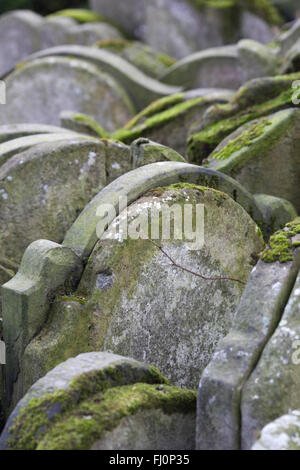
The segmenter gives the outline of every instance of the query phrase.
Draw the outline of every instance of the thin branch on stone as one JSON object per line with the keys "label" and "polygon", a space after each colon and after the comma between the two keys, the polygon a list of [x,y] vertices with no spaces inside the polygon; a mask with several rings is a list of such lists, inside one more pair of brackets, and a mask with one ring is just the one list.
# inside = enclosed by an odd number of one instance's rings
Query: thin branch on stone
{"label": "thin branch on stone", "polygon": [[208,281],[214,281],[225,280],[230,281],[237,282],[243,285],[247,284],[242,280],[231,277],[208,277],[200,274],[182,266],[176,263],[161,246],[150,239],[148,239],[151,243],[163,253],[169,260],[173,266],[184,271],[201,278],[202,279]]}
{"label": "thin branch on stone", "polygon": [[10,278],[12,278],[16,275],[15,274],[12,270],[7,269],[3,266],[0,263],[0,270],[4,271]]}

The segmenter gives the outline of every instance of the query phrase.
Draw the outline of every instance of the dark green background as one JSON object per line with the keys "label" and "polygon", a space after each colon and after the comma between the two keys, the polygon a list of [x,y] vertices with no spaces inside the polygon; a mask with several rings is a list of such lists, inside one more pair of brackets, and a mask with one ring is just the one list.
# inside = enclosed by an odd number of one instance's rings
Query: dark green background
{"label": "dark green background", "polygon": [[47,14],[61,9],[77,7],[87,8],[89,2],[81,0],[37,0],[0,0],[0,14],[11,10],[18,9],[29,9],[33,10],[42,14]]}

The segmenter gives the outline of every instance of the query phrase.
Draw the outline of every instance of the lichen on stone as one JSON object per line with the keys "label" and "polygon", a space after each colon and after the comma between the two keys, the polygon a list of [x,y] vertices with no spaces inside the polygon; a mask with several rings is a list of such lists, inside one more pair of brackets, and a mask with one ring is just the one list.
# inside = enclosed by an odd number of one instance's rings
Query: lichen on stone
{"label": "lichen on stone", "polygon": [[276,261],[283,263],[290,261],[293,261],[294,257],[293,253],[295,249],[299,246],[299,242],[293,242],[292,238],[298,234],[300,234],[300,217],[297,217],[294,221],[287,223],[283,229],[276,232],[271,236],[267,247],[265,249],[260,256],[262,260],[266,263],[272,263]]}
{"label": "lichen on stone", "polygon": [[48,18],[55,17],[60,17],[58,16],[67,17],[73,19],[80,24],[92,22],[101,22],[106,21],[104,17],[90,10],[86,9],[64,9],[48,15]]}

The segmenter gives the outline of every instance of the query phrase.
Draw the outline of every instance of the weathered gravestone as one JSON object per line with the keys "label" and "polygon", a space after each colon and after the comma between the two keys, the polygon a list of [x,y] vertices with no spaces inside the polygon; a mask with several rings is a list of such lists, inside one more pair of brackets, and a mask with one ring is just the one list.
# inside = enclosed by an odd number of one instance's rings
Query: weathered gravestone
{"label": "weathered gravestone", "polygon": [[225,139],[208,158],[209,167],[234,177],[252,193],[264,192],[270,195],[284,198],[294,204],[297,210],[300,211],[300,189],[299,185],[300,175],[300,161],[299,157],[300,147],[300,110],[295,108],[281,111],[263,118],[247,123]]}
{"label": "weathered gravestone", "polygon": [[[123,5],[117,0],[107,2],[103,0],[91,0],[92,9],[121,25],[128,33],[142,40],[148,44],[163,51],[177,58],[181,58],[198,50],[234,43],[241,37],[246,37],[255,39],[265,43],[272,39],[272,30],[264,20],[277,23],[279,18],[268,2],[261,6],[257,2],[253,7],[252,2],[244,2],[242,8],[234,2],[212,2],[188,0],[154,0],[144,1],[130,0]],[[246,11],[251,9],[255,14]],[[260,14],[262,18],[257,17],[256,14]],[[172,40],[176,36],[176,41]]]}
{"label": "weathered gravestone", "polygon": [[[300,383],[299,353],[300,345],[300,322],[299,318],[300,296],[300,274],[299,274],[277,329],[265,348],[256,367],[243,390],[241,406],[242,422],[242,449],[250,449],[259,435],[262,428],[269,423],[293,409],[300,409],[299,387]],[[293,227],[296,235],[290,240],[300,247],[300,217],[298,228]]]}
{"label": "weathered gravestone", "polygon": [[13,123],[41,123],[58,125],[60,112],[66,109],[93,115],[107,131],[112,131],[124,124],[134,113],[133,107],[125,91],[116,82],[112,77],[102,72],[91,63],[73,58],[50,57],[42,59],[30,61],[14,72],[6,78],[7,104],[1,108],[0,123],[4,124]]}
{"label": "weathered gravestone", "polygon": [[[35,381],[64,359],[90,348],[85,342],[92,332],[87,330],[89,323],[84,321],[82,334],[72,334],[84,318],[79,312],[85,300],[75,294],[73,308],[69,309],[64,300],[73,301],[68,295],[80,273],[81,263],[88,260],[99,238],[99,224],[104,217],[97,214],[98,207],[109,204],[117,211],[113,214],[108,212],[109,219],[103,226],[102,234],[106,224],[112,222],[119,211],[120,197],[126,197],[129,205],[152,188],[163,186],[182,181],[214,187],[224,191],[237,201],[238,205],[232,199],[213,191],[200,190],[195,195],[200,198],[211,198],[211,205],[217,211],[228,205],[234,210],[229,212],[234,219],[235,207],[249,225],[250,233],[240,237],[249,237],[253,230],[253,238],[248,247],[242,246],[235,254],[244,253],[244,257],[251,257],[243,263],[241,276],[247,276],[252,258],[247,250],[259,250],[262,244],[262,238],[256,232],[256,226],[242,209],[243,206],[257,220],[261,222],[261,215],[252,196],[233,180],[224,175],[196,166],[178,162],[161,162],[139,168],[122,176],[102,190],[87,206],[68,232],[62,246],[43,240],[32,243],[25,252],[18,274],[2,288],[3,304],[4,334],[7,347],[7,358],[6,379],[7,389],[6,402],[8,407],[10,402],[15,404]],[[224,281],[229,297],[228,302],[238,300],[242,284]],[[56,315],[49,302],[56,295],[63,295],[63,299],[58,298],[58,311],[66,308],[64,316]],[[144,241],[149,244],[146,253],[150,254],[150,262],[157,254],[150,242]],[[234,266],[227,267],[215,266],[215,270],[227,269],[231,272],[238,267]],[[68,321],[64,322],[56,329],[57,322],[68,317]],[[169,281],[175,280],[175,274],[168,270],[170,277]],[[43,342],[37,341],[39,331],[43,338]],[[59,268],[56,261],[58,253],[61,259]],[[231,239],[236,240],[239,233],[238,229]],[[61,330],[67,328],[65,335],[60,335]],[[211,237],[211,243],[216,239],[216,234]],[[33,276],[32,266],[37,266]],[[73,255],[73,262],[70,257],[70,250]],[[71,343],[66,340],[67,336],[71,339]],[[125,242],[121,248],[127,248]],[[176,197],[182,193],[175,193]],[[194,263],[198,262],[194,256]]]}
{"label": "weathered gravestone", "polygon": [[[294,366],[290,364],[286,357],[292,345],[288,343],[297,335],[298,321],[296,313],[299,305],[299,293],[297,289],[291,293],[300,268],[300,252],[298,248],[299,218],[270,238],[269,245],[262,254],[261,259],[252,272],[235,315],[235,321],[229,333],[220,343],[211,361],[201,377],[198,393],[197,416],[196,449],[215,449],[230,450],[239,449],[241,445],[252,445],[257,434],[266,423],[259,424],[257,429],[257,424],[247,412],[244,393],[247,389],[261,357],[265,357],[265,352],[275,349],[271,338],[278,338],[278,355],[272,365],[272,374],[271,381],[281,380],[276,374],[277,367],[283,382],[287,379],[277,405],[278,411],[286,405],[285,401],[289,397],[295,399],[297,376],[290,380],[289,378]],[[262,385],[261,391],[268,391],[272,386],[272,392],[265,395],[264,413],[271,415],[275,404],[272,397],[275,390],[270,382]],[[253,413],[261,409],[256,393],[251,396]],[[245,438],[250,428],[251,432],[255,431],[247,442]],[[284,318],[286,318],[289,331],[284,330]],[[255,387],[260,387],[260,377],[257,379]],[[281,347],[286,348],[283,354]]]}
{"label": "weathered gravestone", "polygon": [[15,124],[11,125],[0,125],[0,142],[1,144],[5,142],[23,137],[32,136],[38,134],[54,134],[70,132],[67,128],[46,125],[40,124],[42,125],[34,124]]}
{"label": "weathered gravestone", "polygon": [[7,449],[40,450],[44,449],[85,450],[137,450],[149,449],[182,450],[194,448],[195,419],[196,397],[194,392],[167,385],[167,381],[157,369],[127,358],[103,352],[93,352],[86,354],[82,354],[59,365],[44,377],[34,384],[12,413],[0,438],[0,448]]}
{"label": "weathered gravestone", "polygon": [[106,50],[89,47],[69,45],[71,46],[65,46],[53,47],[35,54],[28,59],[29,60],[51,56],[64,56],[77,58],[86,61],[90,62],[111,75],[124,87],[135,106],[137,110],[141,110],[153,101],[165,96],[178,93],[182,91],[181,87],[167,85],[146,75],[140,70],[126,60]]}
{"label": "weathered gravestone", "polygon": [[257,451],[278,450],[276,451],[289,450],[300,450],[300,410],[294,410],[270,423],[262,429],[260,437],[253,446],[251,450]]}
{"label": "weathered gravestone", "polygon": [[7,74],[15,65],[24,60],[31,54],[43,49],[64,44],[72,44],[91,45],[95,42],[101,40],[118,39],[122,39],[122,34],[113,26],[104,22],[96,23],[78,24],[72,17],[57,16],[45,18],[31,11],[18,10],[0,16],[0,43],[1,47],[0,56],[0,76]]}
{"label": "weathered gravestone", "polygon": [[272,77],[265,77],[251,80],[242,86],[227,105],[215,105],[208,109],[201,120],[192,126],[190,132],[190,136],[187,143],[187,150],[190,161],[200,163],[228,136],[244,124],[253,120],[270,114],[283,109],[297,107],[300,87],[296,85],[300,79],[300,73],[296,73],[287,75]]}
{"label": "weathered gravestone", "polygon": [[117,131],[113,134],[113,137],[127,144],[139,137],[147,138],[172,148],[180,154],[185,155],[186,147],[186,142],[190,127],[195,120],[198,121],[208,108],[216,102],[225,103],[229,101],[232,95],[229,90],[207,89],[201,89],[183,93],[172,95],[152,103],[124,126],[124,128]]}
{"label": "weathered gravestone", "polygon": [[30,11],[16,11],[0,16],[0,42],[1,46],[0,61],[0,76],[2,76],[13,68],[17,62],[34,52],[39,50],[41,45],[39,32],[42,24],[42,17]]}
{"label": "weathered gravestone", "polygon": [[125,59],[149,76],[157,79],[167,72],[168,68],[174,64],[176,60],[167,55],[160,52],[141,42],[122,39],[112,39],[108,40],[98,40],[95,46],[96,48],[107,50]]}

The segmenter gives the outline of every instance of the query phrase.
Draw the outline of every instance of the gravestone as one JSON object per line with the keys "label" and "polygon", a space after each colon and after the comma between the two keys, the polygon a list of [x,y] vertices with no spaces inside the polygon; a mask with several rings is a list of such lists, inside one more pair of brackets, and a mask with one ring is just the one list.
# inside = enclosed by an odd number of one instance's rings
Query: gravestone
{"label": "gravestone", "polygon": [[[259,436],[263,427],[274,420],[287,413],[292,409],[300,409],[299,389],[300,379],[299,359],[300,335],[299,307],[300,303],[300,274],[298,274],[294,287],[284,311],[280,322],[274,334],[264,350],[255,369],[248,380],[243,390],[241,407],[242,421],[242,449],[250,449]],[[290,239],[300,245],[300,217],[299,220],[298,229],[295,229],[296,235]]]}
{"label": "gravestone", "polygon": [[[127,358],[103,352],[92,352],[86,354],[82,354],[59,365],[34,384],[12,413],[0,438],[0,449],[66,449],[121,450],[152,449],[194,449],[195,410],[196,400],[195,393],[190,391],[168,386],[166,380],[157,369]],[[35,414],[39,408],[39,419],[43,421],[43,426],[35,425]],[[58,431],[60,435],[57,440],[57,430],[66,422],[65,432]],[[73,421],[75,412],[77,416],[76,425]],[[32,431],[35,437],[31,440]],[[88,421],[88,428],[84,425]]]}
{"label": "gravestone", "polygon": [[59,125],[59,113],[66,109],[72,111],[81,112],[92,115],[107,131],[113,131],[126,122],[133,114],[133,107],[126,93],[116,82],[112,77],[99,71],[93,64],[78,59],[59,57],[51,57],[42,59],[31,61],[14,72],[6,78],[7,102],[0,115],[0,123],[5,124],[12,123],[38,123]]}
{"label": "gravestone", "polygon": [[[33,242],[25,251],[18,274],[2,287],[3,301],[4,332],[8,347],[6,375],[6,409],[11,403],[15,404],[35,381],[60,362],[85,350],[86,341],[90,334],[89,323],[85,321],[86,317],[80,314],[82,305],[86,304],[86,297],[69,294],[72,290],[83,263],[87,262],[99,238],[99,223],[102,219],[97,213],[99,205],[111,205],[115,211],[114,215],[109,211],[109,224],[119,212],[120,197],[126,199],[129,205],[150,189],[184,181],[216,188],[224,191],[237,202],[240,209],[244,208],[256,220],[262,223],[261,215],[252,196],[233,180],[225,175],[200,167],[179,162],[164,161],[141,167],[122,176],[102,190],[86,207],[69,230],[62,245],[44,240]],[[53,305],[54,311],[51,307],[54,296],[57,296],[58,308]],[[22,327],[24,322],[32,327],[30,333]],[[54,263],[59,253],[62,257],[59,266]],[[35,259],[34,266],[38,266],[32,277],[33,258]],[[157,152],[164,154],[168,149],[162,150],[158,145]],[[259,243],[262,244],[261,232],[257,230]],[[82,326],[82,334],[72,333]],[[70,252],[77,255],[71,263]],[[39,332],[43,338],[43,342],[37,341]],[[66,311],[64,315],[59,314],[62,308]],[[73,309],[65,301],[72,302]],[[67,337],[71,339],[71,344],[66,341]],[[56,330],[57,319],[60,325]],[[50,323],[46,327],[47,317]],[[242,269],[247,269],[245,262]],[[60,322],[68,317],[68,321]],[[66,334],[59,334],[64,330]],[[54,267],[49,269],[49,264]],[[74,342],[75,336],[78,341]]]}
{"label": "gravestone", "polygon": [[299,212],[300,208],[300,189],[298,184],[300,176],[300,161],[298,157],[300,146],[299,134],[300,130],[300,110],[296,108],[281,111],[261,119],[250,122],[243,126],[236,132],[230,136],[208,157],[209,167],[227,174],[235,178],[252,193],[264,192],[268,194],[286,199],[292,203]]}
{"label": "gravestone", "polygon": [[[261,356],[271,347],[273,334],[277,335],[277,328],[283,314],[285,307],[291,312],[291,320],[293,316],[292,308],[286,306],[300,269],[300,253],[292,238],[299,228],[299,218],[289,224],[280,232],[274,234],[270,239],[269,244],[261,255],[261,259],[252,271],[248,282],[235,315],[235,321],[227,336],[220,343],[211,361],[203,373],[200,382],[198,391],[196,448],[201,450],[210,449],[235,450],[240,449],[243,434],[244,418],[244,409],[242,405],[244,398],[244,390],[247,390],[249,377],[254,373]],[[269,395],[266,413],[274,406]],[[277,357],[273,367],[282,367]],[[289,394],[293,389],[293,385],[289,383],[287,390]],[[255,422],[248,422],[247,426],[252,426]],[[283,393],[280,400],[286,400]],[[290,299],[293,304],[294,293]],[[255,402],[258,410],[259,402]],[[287,374],[291,371],[288,366]]]}
{"label": "gravestone", "polygon": [[229,101],[232,94],[229,90],[207,89],[199,89],[192,92],[188,92],[170,96],[157,101],[151,104],[135,117],[121,129],[114,133],[113,137],[128,144],[139,137],[148,138],[173,149],[183,156],[186,152],[186,142],[190,127],[195,120],[199,120],[208,108],[216,102],[225,103]]}
{"label": "gravestone", "polygon": [[[240,281],[220,280],[210,281],[201,279],[172,265],[164,254],[148,240],[121,240],[122,235],[114,235],[115,228],[121,224],[125,214],[121,213],[112,223],[108,230],[94,248],[76,293],[58,300],[49,327],[28,346],[23,371],[27,370],[29,363],[39,364],[44,368],[48,359],[67,352],[62,342],[64,328],[58,327],[62,313],[69,309],[68,316],[72,314],[74,305],[73,322],[70,316],[69,331],[73,337],[80,337],[94,350],[106,350],[156,364],[175,385],[195,388],[201,375],[219,340],[228,332],[233,320],[232,315],[239,301],[243,289]],[[205,247],[192,250],[187,238],[183,241],[174,240],[161,242],[165,251],[180,265],[209,277],[231,277],[246,282],[253,260],[253,255],[261,250],[263,243],[256,226],[246,212],[227,195],[207,188],[179,185],[165,189],[153,190],[128,208],[128,219],[133,227],[141,213],[151,209],[156,210],[163,204],[193,204],[204,204],[206,217],[205,228]],[[79,331],[78,314],[85,317],[89,330],[82,324]],[[76,299],[82,298],[81,314],[77,309]],[[200,246],[201,228],[198,227],[198,241]],[[43,344],[43,358],[38,344]],[[224,224],[227,228],[227,237],[224,237]],[[215,220],[223,220],[216,226]]]}
{"label": "gravestone", "polygon": [[40,36],[39,32],[42,24],[42,17],[28,10],[22,11],[21,10],[8,13],[0,17],[0,47],[1,51],[0,56],[0,76],[4,75],[12,69],[15,65],[18,62],[34,52],[39,50],[41,46]]}

